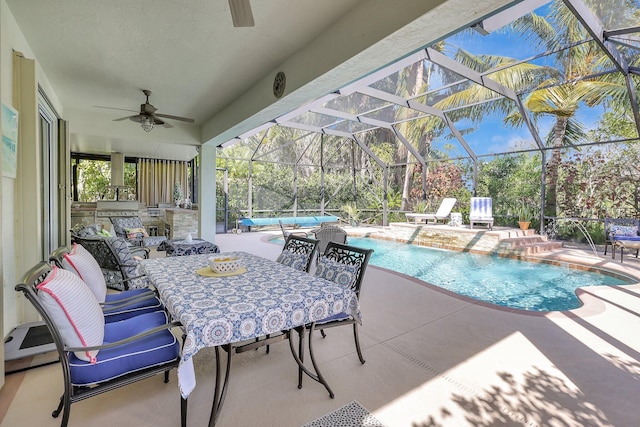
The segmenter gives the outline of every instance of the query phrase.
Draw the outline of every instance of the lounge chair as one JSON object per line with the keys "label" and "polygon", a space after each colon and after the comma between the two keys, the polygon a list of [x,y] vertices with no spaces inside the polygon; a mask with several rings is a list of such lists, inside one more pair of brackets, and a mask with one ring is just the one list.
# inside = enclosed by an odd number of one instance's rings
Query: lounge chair
{"label": "lounge chair", "polygon": [[301,231],[287,231],[284,224],[282,220],[278,220],[279,225],[282,233],[285,240],[286,241],[290,235],[293,235],[303,237],[308,237],[308,233]]}
{"label": "lounge chair", "polygon": [[472,197],[470,201],[470,212],[469,216],[470,228],[473,229],[474,223],[486,223],[489,229],[492,229],[494,220],[492,214],[492,198],[486,197]]}
{"label": "lounge chair", "polygon": [[413,219],[416,224],[419,222],[424,221],[428,223],[431,219],[435,224],[440,220],[448,220],[452,209],[457,201],[457,198],[445,198],[441,203],[436,213],[406,213],[407,222],[410,222],[410,219]]}

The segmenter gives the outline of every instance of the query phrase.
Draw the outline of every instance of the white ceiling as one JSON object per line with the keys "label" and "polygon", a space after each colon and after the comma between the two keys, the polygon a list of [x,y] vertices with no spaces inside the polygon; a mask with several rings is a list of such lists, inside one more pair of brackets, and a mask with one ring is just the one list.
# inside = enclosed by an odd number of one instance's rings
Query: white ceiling
{"label": "white ceiling", "polygon": [[[228,0],[7,0],[8,5],[63,108],[62,117],[69,121],[72,151],[95,153],[121,152],[131,156],[189,159],[196,154],[196,145],[212,140],[217,144],[309,102],[486,15],[512,0],[477,0],[471,6],[464,0],[406,0],[400,3],[389,0],[251,0],[256,27],[233,28]],[[156,128],[147,135],[135,122],[112,120],[135,113],[145,98],[141,89],[153,90],[150,101],[161,113],[194,118],[194,125],[169,120],[173,129]],[[287,72],[287,91],[280,101],[271,94],[273,75],[281,69]],[[105,109],[95,106],[119,108],[135,112]]]}

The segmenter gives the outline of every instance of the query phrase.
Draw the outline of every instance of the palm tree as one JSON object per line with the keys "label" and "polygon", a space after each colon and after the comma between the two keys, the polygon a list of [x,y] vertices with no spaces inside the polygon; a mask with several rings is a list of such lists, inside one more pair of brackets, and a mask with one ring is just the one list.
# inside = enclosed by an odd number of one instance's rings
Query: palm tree
{"label": "palm tree", "polygon": [[[535,126],[543,116],[551,116],[555,122],[546,138],[546,144],[552,148],[550,157],[546,165],[546,180],[545,216],[557,216],[557,184],[562,148],[575,145],[584,140],[586,136],[583,126],[575,116],[581,105],[592,106],[606,102],[613,107],[623,102],[627,95],[625,84],[617,74],[598,74],[612,68],[607,58],[596,44],[588,41],[589,35],[571,12],[566,8],[561,0],[555,0],[551,5],[548,15],[544,17],[533,12],[513,22],[508,29],[518,34],[531,45],[533,51],[557,51],[555,59],[558,65],[554,68],[525,63],[519,63],[514,59],[489,55],[473,56],[460,49],[455,56],[458,61],[476,70],[498,70],[486,76],[520,93],[534,88],[523,100],[524,105],[530,112]],[[523,118],[507,99],[499,99],[493,102],[474,106],[464,111],[468,118],[479,121],[485,116],[499,112],[506,114],[505,121],[515,126],[523,124]],[[496,98],[495,94],[488,89],[476,85],[438,103],[438,107],[443,109]]]}
{"label": "palm tree", "polygon": [[[408,98],[413,98],[429,89],[432,79],[436,73],[440,73],[439,78],[446,82],[451,79],[451,74],[427,61],[418,61],[406,69],[399,75],[395,90],[396,95]],[[430,153],[432,142],[445,130],[445,124],[440,118],[429,115],[419,119],[404,122],[399,125],[399,130],[409,141],[414,143],[417,151],[425,158],[436,153]],[[401,210],[407,210],[409,201],[412,179],[417,170],[415,164],[412,160],[412,155],[403,144],[398,144],[398,158],[404,160],[406,165],[403,181]],[[445,49],[445,44],[441,42],[433,45],[432,49],[439,51]],[[396,120],[404,120],[408,118],[403,116],[403,110],[399,110]]]}

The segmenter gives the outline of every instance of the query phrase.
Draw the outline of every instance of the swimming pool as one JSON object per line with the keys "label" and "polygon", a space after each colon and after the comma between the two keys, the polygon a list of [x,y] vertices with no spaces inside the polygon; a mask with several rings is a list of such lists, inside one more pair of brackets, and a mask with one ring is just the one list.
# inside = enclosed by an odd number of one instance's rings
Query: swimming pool
{"label": "swimming pool", "polygon": [[[630,284],[636,281],[622,279],[612,275],[549,264],[523,261],[508,258],[433,248],[392,241],[369,238],[349,237],[348,244],[374,250],[370,260],[370,264],[408,275],[458,294],[482,301],[517,309],[542,312],[572,310],[582,305],[575,292],[578,287],[599,286],[612,286]],[[283,244],[281,237],[278,241]]]}
{"label": "swimming pool", "polygon": [[464,296],[499,305],[518,309],[543,312],[575,309],[583,305],[575,293],[578,287],[605,285],[612,286],[634,283],[630,280],[625,280],[606,274],[541,263],[529,262],[506,258],[424,247],[404,243],[368,238],[360,238],[350,237],[348,243],[355,246],[374,249],[370,264],[405,274]]}

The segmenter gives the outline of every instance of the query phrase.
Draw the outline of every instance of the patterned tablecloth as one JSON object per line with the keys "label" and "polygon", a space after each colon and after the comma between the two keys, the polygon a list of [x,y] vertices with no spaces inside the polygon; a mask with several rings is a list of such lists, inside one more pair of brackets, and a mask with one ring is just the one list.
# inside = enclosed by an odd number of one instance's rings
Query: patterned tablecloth
{"label": "patterned tablecloth", "polygon": [[166,256],[180,256],[200,254],[204,254],[219,253],[220,251],[217,245],[206,240],[197,238],[195,238],[190,241],[184,240],[165,240],[157,248],[158,251],[166,251]]}
{"label": "patterned tablecloth", "polygon": [[208,265],[207,258],[211,255],[198,255],[141,260],[142,269],[159,292],[160,299],[174,318],[182,323],[186,334],[182,358],[178,371],[180,390],[186,398],[196,385],[192,358],[200,349],[238,342],[286,330],[340,313],[349,313],[360,322],[361,315],[357,297],[351,289],[346,289],[336,284],[267,259],[243,252],[229,252],[224,254],[240,257],[240,265],[246,267],[247,272],[239,275],[226,277],[206,277],[198,275],[196,271]]}

